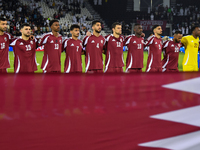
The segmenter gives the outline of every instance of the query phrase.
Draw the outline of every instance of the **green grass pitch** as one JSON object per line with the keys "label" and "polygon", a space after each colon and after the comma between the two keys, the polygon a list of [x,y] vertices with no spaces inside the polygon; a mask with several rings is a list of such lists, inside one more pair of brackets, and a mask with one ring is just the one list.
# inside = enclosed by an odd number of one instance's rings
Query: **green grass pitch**
{"label": "green grass pitch", "polygon": [[[36,54],[37,63],[39,63],[38,68],[39,69],[35,72],[37,73],[41,73],[43,72],[41,68],[41,64],[43,56],[43,52],[37,51]],[[9,57],[11,68],[7,68],[9,69],[7,70],[9,73],[13,73],[14,71],[13,62],[14,64],[14,56],[13,52],[9,52]],[[182,63],[184,55],[185,54],[180,52],[179,54],[179,58],[178,67],[179,71],[182,71]],[[65,53],[62,53],[61,56],[61,71],[64,72],[64,65],[65,57]],[[144,55],[144,65],[143,72],[145,72],[147,63],[148,54],[145,50]],[[86,56],[82,55],[82,62],[83,68],[83,72],[85,72],[85,57]],[[127,51],[125,52],[124,53],[124,62],[126,62],[127,55]],[[105,63],[105,55],[103,55],[103,59]],[[126,66],[123,67],[124,71],[125,71]]]}

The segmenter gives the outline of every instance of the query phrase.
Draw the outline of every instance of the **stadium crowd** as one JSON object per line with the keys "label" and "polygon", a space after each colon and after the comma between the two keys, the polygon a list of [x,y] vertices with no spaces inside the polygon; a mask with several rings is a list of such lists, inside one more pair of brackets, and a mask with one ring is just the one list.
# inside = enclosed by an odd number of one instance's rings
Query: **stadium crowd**
{"label": "stadium crowd", "polygon": [[[24,5],[17,0],[10,0],[9,2],[5,0],[1,0],[0,5],[0,16],[7,19],[8,23],[8,32],[12,34],[15,38],[21,35],[20,31],[20,24],[24,23],[28,23],[31,25],[32,33],[39,38],[43,33],[47,33],[51,31],[51,28],[49,27],[50,15],[47,19],[42,16],[43,12],[43,8],[38,5],[39,0],[31,0],[29,6],[25,5]],[[63,16],[67,13],[71,14],[73,16],[71,22],[74,23],[79,24],[81,27],[81,35],[86,35],[86,32],[91,28],[91,24],[87,22],[93,19],[92,17],[83,15],[80,17],[75,14],[80,14],[81,12],[80,11],[81,7],[84,7],[84,3],[83,0],[75,1],[71,0],[67,1],[67,3],[63,5],[62,6],[63,3],[59,1],[54,1],[53,3],[49,0],[40,0],[45,2],[49,5],[48,6],[53,8],[55,7],[59,10],[57,11],[59,12],[54,14],[54,19],[58,19]],[[71,37],[70,36],[69,30],[70,26],[66,21],[64,24],[60,24],[60,34],[67,37]]]}

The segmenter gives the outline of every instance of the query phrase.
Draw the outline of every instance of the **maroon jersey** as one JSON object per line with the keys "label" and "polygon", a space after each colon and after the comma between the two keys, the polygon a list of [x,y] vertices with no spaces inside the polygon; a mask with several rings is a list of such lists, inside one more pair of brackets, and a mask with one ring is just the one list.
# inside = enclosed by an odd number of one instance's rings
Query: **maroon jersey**
{"label": "maroon jersey", "polygon": [[66,39],[63,43],[63,47],[66,53],[66,56],[64,69],[65,73],[78,72],[82,72],[82,61],[81,57],[82,49],[83,49],[82,46],[82,41],[78,40],[75,40],[71,38],[70,39]]}
{"label": "maroon jersey", "polygon": [[129,36],[125,39],[125,44],[128,48],[128,52],[126,62],[126,71],[127,73],[128,69],[133,68],[143,68],[143,57],[144,43],[144,39],[141,37],[138,38],[137,36],[133,35]]}
{"label": "maroon jersey", "polygon": [[176,43],[172,40],[170,41],[166,41],[163,45],[164,53],[163,51],[164,55],[164,59],[162,61],[162,68],[165,69],[165,68],[170,69],[177,69],[178,67],[178,60],[180,47],[182,46],[181,43]]}
{"label": "maroon jersey", "polygon": [[6,33],[2,34],[4,35],[0,35],[0,69],[9,68],[10,68],[9,58],[8,53],[9,49],[9,45],[11,42],[12,36],[10,34]]}
{"label": "maroon jersey", "polygon": [[36,39],[34,40],[30,40],[30,39],[26,41],[24,40],[21,37],[16,39],[10,44],[13,48],[14,54],[14,71],[15,73],[26,72],[33,72],[37,70],[36,59],[35,55],[36,51]]}
{"label": "maroon jersey", "polygon": [[106,47],[107,51],[106,52],[106,61],[105,72],[106,72],[108,68],[119,68],[124,66],[123,51],[124,41],[124,37],[120,36],[119,38],[115,38],[112,34],[107,36],[106,37]]}
{"label": "maroon jersey", "polygon": [[161,69],[162,68],[161,57],[163,43],[162,45],[162,39],[159,39],[154,35],[148,38],[146,44],[145,42],[145,46],[149,46],[148,55],[147,66],[146,70],[148,73],[151,69],[152,68],[157,68]]}
{"label": "maroon jersey", "polygon": [[104,37],[101,35],[98,37],[96,37],[96,36],[92,34],[91,36],[86,36],[83,40],[83,47],[85,47],[86,53],[85,61],[86,63],[86,70],[85,72],[89,71],[87,70],[99,69],[103,70],[103,61],[102,52],[104,47],[105,41]]}
{"label": "maroon jersey", "polygon": [[40,40],[39,45],[40,46],[44,45],[44,54],[41,67],[42,68],[44,72],[55,72],[53,71],[60,72],[61,70],[61,62],[60,57],[61,59],[62,43],[62,36],[60,35],[57,37],[54,36],[52,32],[51,32],[43,35]]}

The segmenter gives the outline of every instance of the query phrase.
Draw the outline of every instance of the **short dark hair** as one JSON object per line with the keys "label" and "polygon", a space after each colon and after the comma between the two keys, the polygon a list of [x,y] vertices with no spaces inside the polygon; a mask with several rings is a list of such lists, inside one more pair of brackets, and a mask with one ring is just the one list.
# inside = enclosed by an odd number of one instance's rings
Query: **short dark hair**
{"label": "short dark hair", "polygon": [[60,22],[56,19],[52,19],[54,20],[51,20],[49,24],[50,26],[51,27],[54,22]]}
{"label": "short dark hair", "polygon": [[112,25],[112,29],[116,27],[117,25],[121,25],[122,27],[122,24],[118,22],[114,22]]}
{"label": "short dark hair", "polygon": [[192,25],[191,32],[192,34],[194,30],[199,27],[198,25],[194,25],[193,27]]}
{"label": "short dark hair", "polygon": [[161,25],[155,25],[152,27],[152,31],[155,31],[153,30],[160,26]]}
{"label": "short dark hair", "polygon": [[7,21],[5,18],[1,17],[0,16],[0,21]]}
{"label": "short dark hair", "polygon": [[178,35],[176,34],[182,34],[182,32],[178,30],[176,30],[174,34]]}
{"label": "short dark hair", "polygon": [[101,23],[101,21],[99,20],[96,20],[92,21],[92,26],[93,26],[97,23]]}
{"label": "short dark hair", "polygon": [[32,27],[27,23],[23,23],[20,27],[20,29],[24,28],[26,26]]}
{"label": "short dark hair", "polygon": [[140,26],[142,24],[136,23],[135,22],[134,29],[136,26]]}
{"label": "short dark hair", "polygon": [[75,28],[79,28],[80,30],[80,26],[76,24],[72,24],[74,25],[71,25],[70,30],[71,31],[75,29]]}

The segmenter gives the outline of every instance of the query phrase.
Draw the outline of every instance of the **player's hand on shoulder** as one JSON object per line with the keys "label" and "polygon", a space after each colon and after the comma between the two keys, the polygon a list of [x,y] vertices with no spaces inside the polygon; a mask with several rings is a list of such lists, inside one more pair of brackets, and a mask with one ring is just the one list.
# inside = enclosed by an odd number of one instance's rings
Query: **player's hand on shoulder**
{"label": "player's hand on shoulder", "polygon": [[91,36],[91,32],[89,31],[87,31],[86,36]]}
{"label": "player's hand on shoulder", "polygon": [[35,37],[32,35],[31,35],[28,37],[32,40],[35,40]]}
{"label": "player's hand on shoulder", "polygon": [[141,36],[142,37],[144,38],[145,37],[145,33],[142,33]]}

